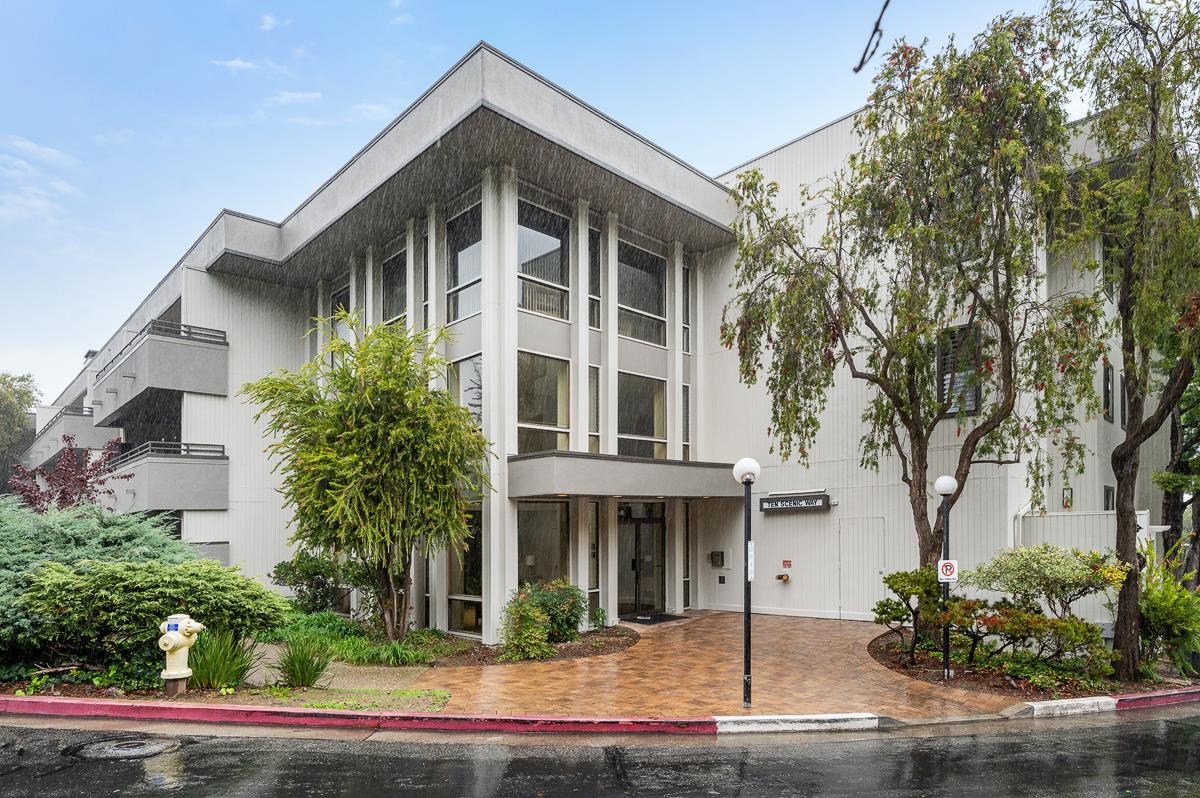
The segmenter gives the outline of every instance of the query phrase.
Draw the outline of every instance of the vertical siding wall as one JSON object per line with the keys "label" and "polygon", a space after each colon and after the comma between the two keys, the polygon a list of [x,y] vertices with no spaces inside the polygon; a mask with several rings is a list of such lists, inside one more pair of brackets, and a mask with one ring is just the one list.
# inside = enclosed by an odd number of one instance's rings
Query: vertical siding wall
{"label": "vertical siding wall", "polygon": [[182,437],[187,442],[224,444],[229,461],[229,509],[221,511],[189,511],[184,514],[183,533],[188,542],[218,543],[227,541],[229,561],[240,565],[245,573],[264,580],[275,564],[289,556],[289,512],[284,508],[277,490],[281,482],[264,450],[263,425],[252,420],[256,409],[237,394],[242,385],[279,368],[295,368],[308,357],[307,333],[311,313],[309,292],[299,289],[187,268],[184,273],[183,322],[225,330],[229,343],[229,397],[183,394]]}

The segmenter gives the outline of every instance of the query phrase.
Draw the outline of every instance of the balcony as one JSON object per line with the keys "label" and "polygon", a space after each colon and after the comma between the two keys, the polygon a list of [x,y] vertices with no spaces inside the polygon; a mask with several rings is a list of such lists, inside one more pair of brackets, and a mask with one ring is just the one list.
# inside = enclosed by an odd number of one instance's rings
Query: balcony
{"label": "balcony", "polygon": [[229,480],[229,463],[222,445],[154,441],[141,444],[123,453],[112,461],[113,472],[118,475],[131,474],[132,478],[110,481],[107,486],[114,491],[114,495],[106,498],[106,504],[120,512],[171,510],[215,510],[228,508]]}
{"label": "balcony", "polygon": [[41,428],[33,442],[22,457],[22,464],[27,468],[32,469],[43,466],[53,461],[64,450],[63,435],[73,435],[76,448],[102,449],[112,438],[119,438],[121,433],[119,429],[96,427],[93,422],[93,411],[92,407],[65,406]]}
{"label": "balcony", "polygon": [[228,392],[228,345],[224,331],[156,319],[151,321],[95,375],[93,394],[95,425],[112,426],[117,424],[131,402],[150,391],[186,392],[225,396]]}

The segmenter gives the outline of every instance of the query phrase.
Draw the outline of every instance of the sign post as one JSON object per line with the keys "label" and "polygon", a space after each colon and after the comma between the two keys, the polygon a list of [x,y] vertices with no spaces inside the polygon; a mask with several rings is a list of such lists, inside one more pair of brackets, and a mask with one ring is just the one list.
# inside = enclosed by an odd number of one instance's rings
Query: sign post
{"label": "sign post", "polygon": [[[943,529],[943,545],[942,557],[937,566],[938,581],[942,584],[942,599],[943,609],[948,604],[950,584],[958,581],[958,562],[950,559],[950,523],[951,495],[956,493],[958,486],[957,480],[950,476],[942,476],[935,481],[934,489],[942,498],[941,510]],[[948,623],[943,625],[943,677],[947,682],[952,676],[950,664],[950,630]]]}
{"label": "sign post", "polygon": [[749,457],[744,457],[733,465],[733,478],[744,487],[744,598],[743,621],[744,629],[743,652],[743,707],[749,708],[751,703],[751,587],[754,574],[754,549],[751,537],[752,502],[752,486],[759,476],[761,469],[757,461]]}

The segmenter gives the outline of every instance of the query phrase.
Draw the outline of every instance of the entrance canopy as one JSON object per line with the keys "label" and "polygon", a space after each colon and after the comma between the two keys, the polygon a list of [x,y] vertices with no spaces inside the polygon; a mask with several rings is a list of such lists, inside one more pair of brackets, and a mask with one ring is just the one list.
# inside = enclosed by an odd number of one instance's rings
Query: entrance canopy
{"label": "entrance canopy", "polygon": [[733,480],[731,464],[661,460],[560,451],[510,456],[508,460],[508,495],[512,499],[561,496],[608,496],[632,498],[696,498],[741,497],[744,489]]}

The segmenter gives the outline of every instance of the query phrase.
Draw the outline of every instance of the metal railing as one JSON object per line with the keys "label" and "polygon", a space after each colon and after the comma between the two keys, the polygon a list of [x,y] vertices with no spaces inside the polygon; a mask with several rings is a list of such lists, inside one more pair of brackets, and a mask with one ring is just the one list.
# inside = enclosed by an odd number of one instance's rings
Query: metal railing
{"label": "metal railing", "polygon": [[45,424],[41,428],[37,433],[32,444],[26,452],[31,451],[42,438],[62,417],[67,416],[91,417],[93,414],[93,408],[85,406],[64,406]]}
{"label": "metal railing", "polygon": [[226,333],[220,330],[158,319],[153,319],[146,324],[125,346],[98,371],[95,380],[100,380],[130,351],[149,335],[165,336],[221,345],[227,345]]}
{"label": "metal railing", "polygon": [[166,456],[208,459],[225,457],[225,450],[223,445],[217,444],[201,444],[159,441],[152,441],[143,443],[127,450],[108,463],[113,468],[117,468],[139,459],[151,456]]}

